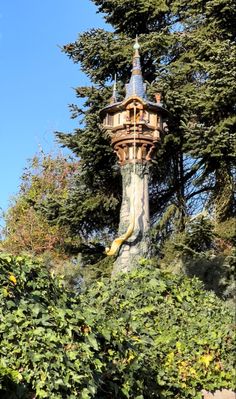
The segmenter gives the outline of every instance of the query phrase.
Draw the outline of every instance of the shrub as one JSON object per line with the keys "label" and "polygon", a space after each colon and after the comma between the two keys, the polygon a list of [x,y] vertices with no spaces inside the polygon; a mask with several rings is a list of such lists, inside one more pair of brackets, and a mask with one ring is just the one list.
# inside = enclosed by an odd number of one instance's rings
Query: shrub
{"label": "shrub", "polygon": [[[94,393],[93,381],[96,376],[96,367],[95,350],[97,346],[96,339],[92,332],[88,335],[86,331],[90,331],[78,306],[79,301],[74,294],[66,290],[63,283],[48,272],[46,268],[39,262],[29,258],[0,255],[0,300],[2,305],[0,312],[0,345],[2,376],[2,384],[0,390],[0,397],[5,399],[16,398],[48,398],[52,399],[67,398],[89,398],[89,392]],[[14,385],[11,376],[14,372]]]}
{"label": "shrub", "polygon": [[78,295],[66,289],[62,281],[50,274],[45,267],[34,259],[0,255],[0,298],[2,305],[0,313],[0,349],[1,355],[0,378],[1,385],[0,396],[4,399],[62,398],[97,399],[117,398],[122,399],[180,398],[184,399],[201,398],[200,389],[214,390],[218,388],[232,388],[233,372],[233,317],[225,304],[210,293],[204,291],[201,284],[195,279],[191,280],[183,276],[174,276],[147,265],[128,274],[118,276],[113,280],[103,279],[91,286],[88,291]]}
{"label": "shrub", "polygon": [[163,272],[146,264],[143,268],[139,268],[130,273],[117,276],[112,282],[100,281],[89,289],[83,297],[83,309],[91,312],[91,318],[97,327],[97,331],[109,341],[100,351],[100,360],[106,364],[106,371],[100,378],[99,398],[164,398],[201,398],[200,390],[204,388],[213,391],[218,388],[232,387],[234,370],[233,340],[235,331],[233,325],[233,316],[227,306],[213,294],[205,291],[201,282],[195,278],[191,279],[186,277]]}

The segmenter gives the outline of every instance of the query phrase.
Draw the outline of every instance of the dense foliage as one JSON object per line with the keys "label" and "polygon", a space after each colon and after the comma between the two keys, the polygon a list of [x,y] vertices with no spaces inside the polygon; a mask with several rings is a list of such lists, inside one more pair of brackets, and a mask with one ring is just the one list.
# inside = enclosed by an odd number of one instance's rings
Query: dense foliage
{"label": "dense foliage", "polygon": [[1,367],[8,372],[2,375],[1,398],[58,398],[67,397],[69,391],[71,398],[77,398],[79,392],[81,398],[89,398],[87,392],[96,373],[89,364],[95,360],[92,337],[90,344],[85,334],[86,326],[84,318],[78,308],[78,304],[73,295],[66,290],[62,282],[55,279],[41,263],[29,258],[5,256],[1,255],[0,262],[1,294],[1,315],[0,319],[1,351]]}
{"label": "dense foliage", "polygon": [[63,226],[55,225],[50,224],[50,220],[46,219],[43,214],[44,204],[49,198],[54,200],[54,214],[59,206],[67,197],[72,178],[79,164],[68,159],[61,154],[55,156],[41,152],[30,159],[21,178],[21,183],[19,193],[12,201],[12,203],[5,215],[5,227],[2,232],[3,239],[2,244],[4,249],[14,254],[25,252],[35,255],[40,255],[46,252],[56,255],[58,253],[62,254],[66,252],[66,246],[70,246],[70,238],[68,234],[68,228]]}
{"label": "dense foliage", "polygon": [[157,269],[146,264],[129,274],[119,276],[113,281],[103,280],[90,287],[89,291],[79,294],[66,290],[62,281],[50,274],[42,263],[26,257],[14,257],[2,254],[0,258],[0,299],[2,304],[0,314],[0,394],[2,399],[65,398],[97,399],[114,398],[146,399],[159,396],[161,398],[201,398],[200,392],[202,388],[214,391],[216,388],[233,387],[233,355],[234,335],[233,316],[228,308],[211,293],[205,292],[198,281],[161,272]]}
{"label": "dense foliage", "polygon": [[[109,387],[118,391],[117,397],[144,398],[158,397],[165,398],[193,398],[201,397],[199,392],[204,385],[210,390],[214,391],[217,386],[229,385],[223,379],[228,378],[233,372],[233,354],[230,347],[234,334],[234,328],[230,321],[228,310],[212,293],[206,293],[198,281],[161,272],[144,262],[141,268],[135,270],[130,274],[120,276],[110,283],[108,291],[106,281],[99,282],[85,294],[85,306],[94,306],[93,314],[94,320],[99,320],[98,331],[102,333],[111,334],[110,342],[119,350],[120,343],[125,337],[129,339],[130,346],[127,351],[126,360],[120,363],[114,348],[106,355],[109,361],[115,359],[116,366],[111,368],[109,378],[103,379],[104,397],[109,397]],[[230,324],[222,328],[222,320],[228,320]],[[224,362],[223,348],[226,349],[227,354]],[[222,312],[218,310],[222,306]]]}
{"label": "dense foliage", "polygon": [[224,299],[235,301],[236,297],[236,286],[235,277],[236,267],[235,246],[236,242],[235,227],[235,222],[234,218],[228,220],[213,226],[210,220],[202,215],[188,221],[184,232],[172,234],[170,238],[166,240],[161,252],[161,259],[157,260],[162,269],[180,273],[182,272],[190,276],[196,276],[202,280],[206,289],[210,290],[214,290],[217,295]]}

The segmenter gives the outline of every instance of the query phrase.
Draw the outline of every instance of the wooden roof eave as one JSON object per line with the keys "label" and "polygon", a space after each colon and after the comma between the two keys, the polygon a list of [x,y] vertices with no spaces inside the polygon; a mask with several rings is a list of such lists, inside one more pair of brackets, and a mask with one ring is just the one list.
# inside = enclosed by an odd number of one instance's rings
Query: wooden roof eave
{"label": "wooden roof eave", "polygon": [[100,112],[101,119],[102,118],[110,111],[111,114],[125,110],[127,106],[130,102],[137,101],[143,105],[145,109],[149,109],[154,111],[158,111],[158,113],[167,116],[171,114],[164,108],[160,105],[156,103],[145,100],[135,95],[129,97],[121,102],[113,103],[115,104],[110,104],[103,108]]}

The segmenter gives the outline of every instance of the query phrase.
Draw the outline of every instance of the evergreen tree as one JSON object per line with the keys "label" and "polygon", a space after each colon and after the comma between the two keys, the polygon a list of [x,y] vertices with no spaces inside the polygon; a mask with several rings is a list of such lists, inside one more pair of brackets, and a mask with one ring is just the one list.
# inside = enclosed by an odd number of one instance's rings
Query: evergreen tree
{"label": "evergreen tree", "polygon": [[[88,238],[96,236],[105,237],[117,228],[121,194],[120,174],[108,139],[100,124],[99,112],[103,106],[107,104],[111,93],[111,84],[115,73],[119,82],[118,89],[120,97],[125,92],[122,84],[128,81],[130,74],[133,40],[138,33],[140,44],[144,79],[148,84],[148,92],[151,99],[156,92],[162,92],[163,103],[170,113],[168,129],[158,150],[152,169],[150,189],[151,216],[154,227],[160,219],[166,220],[165,229],[167,236],[174,230],[180,231],[184,229],[187,215],[196,213],[206,206],[218,222],[223,221],[233,215],[233,186],[232,182],[234,157],[233,138],[235,131],[235,20],[236,12],[233,0],[182,1],[138,0],[134,2],[119,0],[93,0],[99,11],[103,13],[107,22],[112,25],[114,31],[105,31],[101,29],[93,29],[80,35],[76,41],[63,47],[63,51],[76,63],[80,63],[82,69],[92,81],[92,87],[80,87],[76,89],[76,97],[86,99],[82,110],[74,103],[71,107],[73,117],[83,116],[84,127],[77,129],[71,134],[57,133],[60,142],[71,149],[81,160],[80,170],[68,200],[61,207],[59,216],[56,220],[69,225],[74,232]],[[160,238],[159,231],[155,237]]]}

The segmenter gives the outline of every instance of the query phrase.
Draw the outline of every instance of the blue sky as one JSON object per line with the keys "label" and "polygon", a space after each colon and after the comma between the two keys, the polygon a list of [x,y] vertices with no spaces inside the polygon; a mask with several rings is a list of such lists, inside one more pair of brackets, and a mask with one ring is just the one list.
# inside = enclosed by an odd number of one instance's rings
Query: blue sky
{"label": "blue sky", "polygon": [[17,194],[20,182],[20,177],[28,160],[42,147],[45,152],[53,151],[57,145],[55,141],[54,131],[72,131],[77,122],[70,119],[68,104],[76,101],[73,87],[88,84],[88,79],[80,70],[78,65],[74,64],[65,54],[61,52],[59,46],[75,41],[79,33],[91,28],[106,27],[101,14],[96,14],[96,8],[90,0],[0,0],[0,189],[0,208],[6,210],[9,205],[10,197]]}

